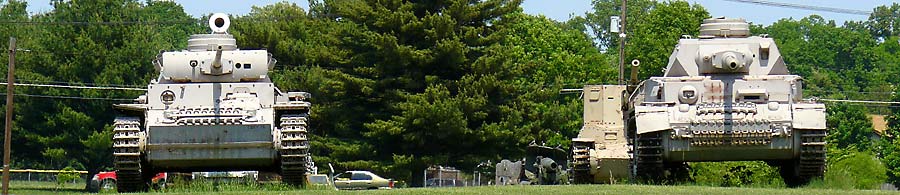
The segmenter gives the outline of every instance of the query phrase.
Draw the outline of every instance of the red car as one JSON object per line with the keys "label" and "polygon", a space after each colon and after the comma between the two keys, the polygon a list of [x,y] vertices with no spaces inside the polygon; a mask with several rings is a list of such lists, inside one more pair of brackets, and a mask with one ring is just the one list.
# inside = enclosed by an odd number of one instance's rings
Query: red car
{"label": "red car", "polygon": [[[117,178],[116,172],[113,171],[109,172],[101,172],[96,174],[92,177],[90,185],[88,186],[88,190],[92,192],[99,192],[100,190],[107,191],[115,191]],[[151,184],[154,186],[160,186],[165,185],[166,180],[167,176],[167,173],[159,173],[151,179]]]}

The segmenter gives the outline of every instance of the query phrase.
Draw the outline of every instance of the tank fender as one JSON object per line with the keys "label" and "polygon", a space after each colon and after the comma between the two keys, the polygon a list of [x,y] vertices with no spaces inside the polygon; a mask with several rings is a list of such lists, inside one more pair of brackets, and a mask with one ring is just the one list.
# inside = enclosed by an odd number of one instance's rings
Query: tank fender
{"label": "tank fender", "polygon": [[653,132],[671,129],[672,128],[669,122],[669,116],[668,107],[644,106],[637,106],[635,109],[636,121],[637,133],[640,134]]}
{"label": "tank fender", "polygon": [[818,103],[800,103],[792,105],[793,115],[792,125],[794,129],[826,129],[826,108],[824,104]]}

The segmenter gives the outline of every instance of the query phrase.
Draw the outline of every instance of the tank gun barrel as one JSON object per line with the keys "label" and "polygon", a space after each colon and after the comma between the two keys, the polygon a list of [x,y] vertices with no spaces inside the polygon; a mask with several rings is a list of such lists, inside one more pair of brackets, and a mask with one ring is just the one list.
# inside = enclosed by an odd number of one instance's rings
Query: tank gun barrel
{"label": "tank gun barrel", "polygon": [[222,60],[222,53],[223,51],[221,47],[216,47],[215,51],[216,51],[215,57],[213,62],[212,64],[213,68],[217,69],[221,69],[222,65],[221,58]]}
{"label": "tank gun barrel", "polygon": [[553,159],[549,158],[541,158],[539,166],[544,170],[548,172],[549,173],[554,173],[557,171],[558,165]]}
{"label": "tank gun barrel", "polygon": [[636,59],[631,62],[632,67],[631,65],[630,80],[628,86],[628,92],[630,92],[634,91],[634,90],[638,84],[638,73],[640,62],[640,61]]}

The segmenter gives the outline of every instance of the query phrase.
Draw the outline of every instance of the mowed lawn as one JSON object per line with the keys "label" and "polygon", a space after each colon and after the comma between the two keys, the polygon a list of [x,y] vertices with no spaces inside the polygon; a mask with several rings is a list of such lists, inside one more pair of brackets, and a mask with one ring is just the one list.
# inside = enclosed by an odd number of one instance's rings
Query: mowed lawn
{"label": "mowed lawn", "polygon": [[[853,194],[898,194],[897,191],[808,189],[804,188],[792,189],[750,188],[722,187],[690,186],[627,185],[563,185],[561,186],[493,186],[471,187],[437,188],[410,188],[387,190],[348,191],[324,190],[263,190],[247,190],[243,188],[236,190],[225,189],[216,191],[183,189],[179,189],[175,192],[150,192],[137,194],[214,194],[218,195],[259,194],[425,194],[429,195],[448,194],[547,194],[553,195],[568,194],[635,194],[640,195],[663,194],[687,194],[691,195],[706,194],[725,194],[729,195],[742,194],[762,194],[795,195],[830,194],[838,195]],[[50,182],[14,182],[11,185],[10,193],[15,194],[91,194],[82,191],[83,184],[67,184],[60,186]]]}

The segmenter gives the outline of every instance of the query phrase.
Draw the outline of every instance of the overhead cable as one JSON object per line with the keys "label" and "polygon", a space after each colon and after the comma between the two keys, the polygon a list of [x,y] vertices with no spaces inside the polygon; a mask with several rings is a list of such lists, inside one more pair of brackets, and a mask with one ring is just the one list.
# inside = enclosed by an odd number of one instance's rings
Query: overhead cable
{"label": "overhead cable", "polygon": [[839,102],[854,103],[858,103],[877,104],[895,104],[900,105],[900,102],[890,101],[881,101],[861,100],[849,100],[831,99],[818,99],[822,101],[833,102]]}
{"label": "overhead cable", "polygon": [[[95,100],[114,101],[134,101],[134,99],[111,98],[91,97],[69,96],[59,96],[45,95],[23,94],[17,93],[13,96],[30,97],[42,98],[61,99],[67,99],[88,100]],[[0,93],[0,96],[4,96],[7,94],[5,93]]]}
{"label": "overhead cable", "polygon": [[744,3],[756,4],[760,5],[780,7],[798,9],[817,11],[823,11],[828,12],[848,14],[863,15],[869,16],[873,13],[870,11],[857,10],[841,8],[826,7],[820,6],[808,5],[788,3],[777,2],[760,0],[723,0],[728,1]]}
{"label": "overhead cable", "polygon": [[[91,86],[82,86],[62,85],[40,84],[18,83],[13,84],[16,86],[35,87],[47,87],[58,88],[81,89],[88,89],[111,90],[122,90],[143,91],[147,91],[147,89],[141,88],[137,88],[117,87],[113,87]],[[8,84],[6,82],[2,82],[0,85],[4,85]]]}

